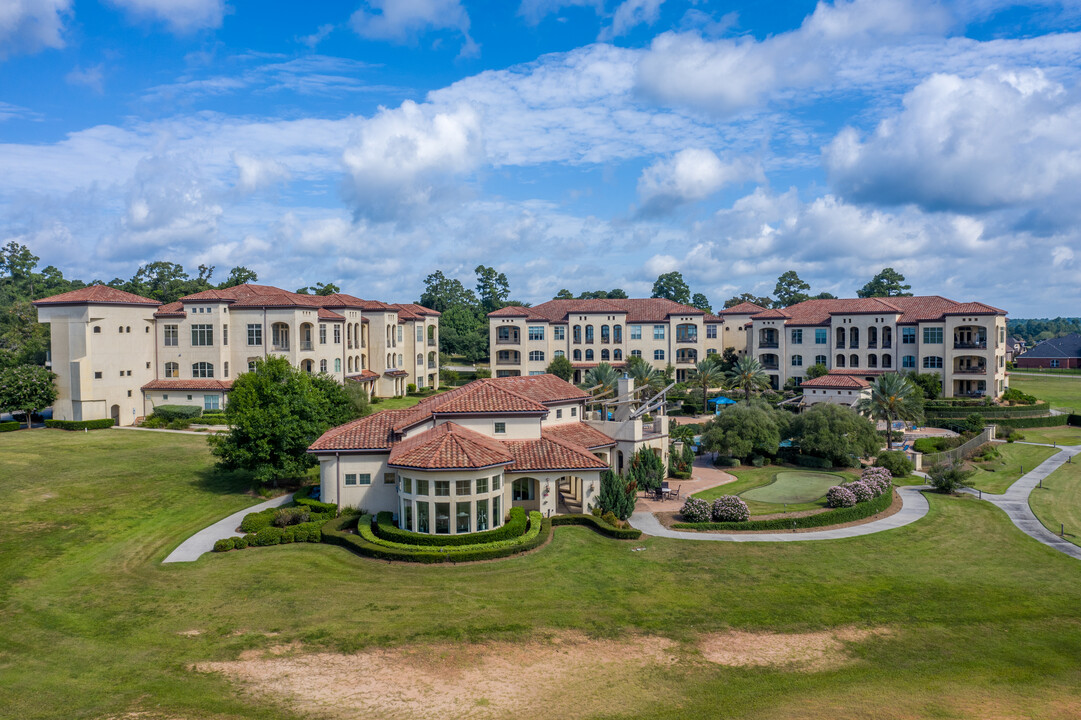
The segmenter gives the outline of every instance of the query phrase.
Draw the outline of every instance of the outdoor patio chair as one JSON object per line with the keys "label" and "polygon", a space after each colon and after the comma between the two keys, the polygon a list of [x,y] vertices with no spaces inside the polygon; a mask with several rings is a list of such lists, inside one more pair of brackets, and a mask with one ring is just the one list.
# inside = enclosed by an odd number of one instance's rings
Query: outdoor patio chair
{"label": "outdoor patio chair", "polygon": [[681,485],[678,485],[674,493],[669,496],[672,498],[678,500],[680,496]]}

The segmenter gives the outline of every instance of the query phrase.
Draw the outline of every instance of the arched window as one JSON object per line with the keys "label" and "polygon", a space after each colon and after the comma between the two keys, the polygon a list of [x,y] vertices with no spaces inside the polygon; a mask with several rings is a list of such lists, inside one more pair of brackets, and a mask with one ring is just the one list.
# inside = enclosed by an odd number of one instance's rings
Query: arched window
{"label": "arched window", "polygon": [[594,342],[594,327],[591,325],[587,325],[585,328],[585,340],[586,344]]}
{"label": "arched window", "polygon": [[622,326],[618,324],[613,326],[613,341],[616,343],[623,343],[622,334]]}
{"label": "arched window", "polygon": [[600,330],[601,334],[601,343],[604,344],[610,343],[611,339],[609,326],[605,324],[601,326]]}
{"label": "arched window", "polygon": [[818,364],[827,365],[828,361],[827,356],[823,355],[817,355],[815,358],[815,363]]}
{"label": "arched window", "polygon": [[552,353],[554,357],[565,357],[565,354],[563,350],[556,350]]}
{"label": "arched window", "polygon": [[875,326],[868,327],[868,348],[877,348],[878,342],[878,330]]}
{"label": "arched window", "polygon": [[437,356],[435,351],[429,351],[427,358],[428,368],[433,370],[436,366]]}
{"label": "arched window", "polygon": [[836,359],[835,366],[839,368],[844,368],[846,365],[846,360],[844,354],[837,354]]}
{"label": "arched window", "polygon": [[802,355],[796,354],[797,355],[792,355],[791,360],[791,365],[799,367],[803,365],[803,359]]}
{"label": "arched window", "polygon": [[582,341],[582,331],[580,325],[575,325],[573,328],[573,342],[579,345]]}
{"label": "arched window", "polygon": [[621,361],[623,358],[623,354],[621,349],[617,348],[613,352],[613,357],[615,361]]}
{"label": "arched window", "polygon": [[580,362],[582,355],[581,350],[575,349],[572,356],[574,362]]}
{"label": "arched window", "polygon": [[335,358],[334,363],[334,372],[336,373],[340,373],[341,371],[341,359],[339,358]]}
{"label": "arched window", "polygon": [[256,367],[256,361],[254,360],[249,360],[248,363],[248,371],[250,372],[254,372]]}
{"label": "arched window", "polygon": [[422,353],[418,353],[416,357],[416,363],[418,366],[422,366],[424,362],[424,357]]}
{"label": "arched window", "polygon": [[289,340],[289,326],[285,323],[274,323],[272,326],[272,349],[276,351],[287,351],[290,349]]}
{"label": "arched window", "polygon": [[892,368],[892,356],[888,354],[884,354],[882,357],[882,368]]}
{"label": "arched window", "polygon": [[594,353],[592,349],[587,349],[585,352],[585,358],[586,362],[590,362],[594,360]]}
{"label": "arched window", "polygon": [[859,357],[855,354],[851,354],[849,357],[849,367],[854,368],[859,368]]}
{"label": "arched window", "polygon": [[536,362],[541,362],[545,360],[545,355],[544,351],[529,351],[529,360]]}
{"label": "arched window", "polygon": [[352,372],[353,374],[353,360],[352,356],[351,356],[347,358],[347,372],[351,374]]}
{"label": "arched window", "polygon": [[327,373],[328,369],[328,364],[326,359],[322,359],[320,362],[320,373]]}
{"label": "arched window", "polygon": [[311,374],[313,373],[314,367],[313,361],[309,359],[301,361],[301,369],[305,372]]}
{"label": "arched window", "polygon": [[836,331],[836,349],[844,349],[846,340],[845,328],[839,326]]}
{"label": "arched window", "polygon": [[360,356],[356,356],[356,361],[357,369],[360,370],[367,369],[366,354],[361,354]]}
{"label": "arched window", "polygon": [[214,376],[213,364],[206,362],[193,363],[192,370],[192,378],[213,378]]}
{"label": "arched window", "polygon": [[179,364],[175,362],[166,362],[165,365],[165,378],[179,378]]}
{"label": "arched window", "polygon": [[868,355],[868,368],[877,368],[878,364],[878,360],[877,355],[872,353]]}
{"label": "arched window", "polygon": [[939,356],[927,356],[923,358],[923,368],[928,369],[941,369],[943,366],[943,359]]}
{"label": "arched window", "polygon": [[605,361],[610,361],[610,351],[606,348],[601,350],[600,360]]}
{"label": "arched window", "polygon": [[397,363],[396,367],[404,367],[404,356],[401,354],[399,354],[397,359]]}
{"label": "arched window", "polygon": [[859,332],[859,328],[853,327],[849,331],[849,347],[854,349],[859,348],[860,339]]}

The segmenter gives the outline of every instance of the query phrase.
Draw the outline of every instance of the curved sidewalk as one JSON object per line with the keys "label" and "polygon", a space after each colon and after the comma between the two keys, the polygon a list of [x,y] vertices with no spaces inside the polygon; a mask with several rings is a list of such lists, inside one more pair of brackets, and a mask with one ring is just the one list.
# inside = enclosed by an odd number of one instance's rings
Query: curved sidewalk
{"label": "curved sidewalk", "polygon": [[214,544],[217,540],[230,537],[240,537],[244,534],[235,530],[247,514],[275,507],[280,507],[292,501],[292,494],[288,493],[281,496],[244,509],[232,514],[194,534],[182,543],[162,561],[163,563],[194,562],[202,555],[213,550]]}
{"label": "curved sidewalk", "polygon": [[1018,529],[1038,541],[1074,558],[1081,560],[1081,548],[1049,531],[1034,514],[1029,504],[1029,496],[1041,481],[1072,457],[1081,453],[1081,446],[1060,446],[1060,451],[1012,484],[1005,494],[979,493],[967,487],[965,491],[978,496],[1002,509]]}
{"label": "curved sidewalk", "polygon": [[630,524],[648,535],[673,539],[730,542],[793,542],[838,539],[868,535],[905,526],[919,520],[927,514],[929,506],[922,492],[928,486],[903,486],[896,489],[902,500],[902,509],[891,516],[872,522],[847,527],[803,532],[749,533],[716,533],[680,531],[665,528],[652,512],[635,512],[630,519]]}

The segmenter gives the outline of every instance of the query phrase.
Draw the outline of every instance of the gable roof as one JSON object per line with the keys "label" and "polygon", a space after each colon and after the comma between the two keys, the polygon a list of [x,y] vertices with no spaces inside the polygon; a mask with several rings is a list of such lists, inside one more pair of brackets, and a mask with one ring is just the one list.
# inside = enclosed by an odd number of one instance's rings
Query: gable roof
{"label": "gable roof", "polygon": [[1081,358],[1081,334],[1073,333],[1061,337],[1049,339],[1039,343],[1016,358],[1018,359],[1067,358]]}
{"label": "gable roof", "polygon": [[392,444],[392,428],[408,410],[384,410],[328,430],[309,447],[309,451],[388,450]]}
{"label": "gable roof", "polygon": [[830,325],[831,315],[862,314],[880,314],[896,316],[898,324],[940,321],[950,315],[1006,315],[1005,311],[983,303],[975,302],[961,303],[939,296],[917,296],[909,297],[830,299],[814,299],[795,304],[781,310],[768,310],[752,315],[752,320],[785,318],[785,325]]}
{"label": "gable roof", "polygon": [[149,382],[141,386],[141,390],[207,390],[230,391],[232,386],[233,380],[195,379],[158,379]]}
{"label": "gable roof", "polygon": [[137,295],[104,285],[92,285],[87,287],[41,299],[32,302],[33,306],[56,305],[100,304],[111,305],[152,305],[156,306],[160,304],[157,300]]}
{"label": "gable roof", "polygon": [[554,436],[548,430],[542,430],[541,439],[523,440],[509,440],[501,442],[513,457],[513,465],[508,469],[513,472],[565,470],[603,470],[609,468],[608,464],[596,457],[585,448],[571,443]]}
{"label": "gable roof", "polygon": [[734,306],[720,310],[716,314],[721,316],[728,315],[752,315],[763,311],[767,309],[754,303],[748,302],[742,302]]}
{"label": "gable roof", "polygon": [[800,388],[821,389],[852,389],[861,390],[870,387],[869,383],[861,377],[841,374],[828,374],[814,379],[806,380],[801,384]]}
{"label": "gable roof", "polygon": [[542,435],[563,442],[591,450],[606,447],[612,447],[617,443],[604,433],[583,422],[575,422],[550,426],[542,430]]}
{"label": "gable roof", "polygon": [[488,314],[490,318],[509,317],[522,317],[528,320],[543,321],[559,324],[567,323],[569,314],[614,314],[625,315],[624,321],[628,323],[663,322],[673,315],[707,316],[703,310],[662,298],[639,298],[637,299],[554,299],[529,308],[517,307],[505,307]]}
{"label": "gable roof", "polygon": [[447,422],[393,445],[387,464],[393,467],[433,470],[478,469],[511,464],[515,459],[499,441],[454,423]]}

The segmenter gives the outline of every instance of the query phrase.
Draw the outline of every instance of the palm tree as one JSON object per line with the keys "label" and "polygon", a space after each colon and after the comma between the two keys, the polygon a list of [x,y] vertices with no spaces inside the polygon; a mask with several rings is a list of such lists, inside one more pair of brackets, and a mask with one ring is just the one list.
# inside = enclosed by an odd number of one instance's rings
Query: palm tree
{"label": "palm tree", "polygon": [[701,388],[703,401],[703,412],[708,411],[707,402],[708,389],[722,384],[725,378],[725,374],[720,369],[718,365],[708,358],[696,363],[695,369],[692,373],[689,384]]}
{"label": "palm tree", "polygon": [[877,420],[885,420],[887,428],[887,450],[892,450],[892,424],[894,419],[905,421],[919,421],[923,415],[923,399],[922,390],[918,389],[909,379],[897,373],[888,373],[878,377],[871,386],[871,396],[860,400],[856,405],[856,410],[868,414]]}
{"label": "palm tree", "polygon": [[616,389],[620,375],[608,362],[601,362],[595,367],[589,370],[584,377],[584,386],[588,388],[599,386],[596,392],[597,396]]}
{"label": "palm tree", "polygon": [[746,398],[749,402],[752,391],[767,389],[770,385],[769,377],[757,360],[750,356],[744,356],[738,359],[733,369],[726,373],[728,384],[731,388],[743,390]]}
{"label": "palm tree", "polygon": [[662,378],[662,373],[654,368],[647,362],[638,357],[632,357],[626,368],[629,377],[633,379],[635,388],[648,387],[654,392],[660,389]]}

